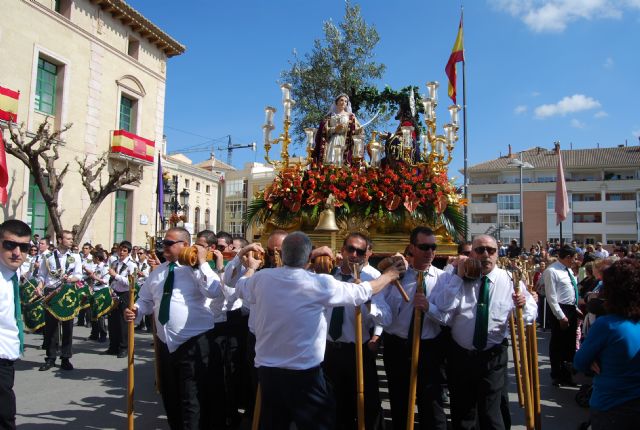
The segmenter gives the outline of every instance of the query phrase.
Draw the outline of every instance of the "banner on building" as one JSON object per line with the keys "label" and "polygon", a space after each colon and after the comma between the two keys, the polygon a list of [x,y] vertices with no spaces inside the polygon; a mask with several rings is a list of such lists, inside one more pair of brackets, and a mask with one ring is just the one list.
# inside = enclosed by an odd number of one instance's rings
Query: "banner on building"
{"label": "banner on building", "polygon": [[155,142],[144,138],[123,130],[115,130],[112,137],[111,150],[112,153],[119,153],[132,158],[151,163],[154,163],[155,147]]}

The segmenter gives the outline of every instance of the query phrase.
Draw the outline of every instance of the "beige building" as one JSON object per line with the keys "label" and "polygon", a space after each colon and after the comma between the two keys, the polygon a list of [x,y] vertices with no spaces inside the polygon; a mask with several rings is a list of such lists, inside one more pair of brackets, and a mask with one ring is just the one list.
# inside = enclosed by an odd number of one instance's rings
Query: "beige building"
{"label": "beige building", "polygon": [[[128,186],[106,198],[81,241],[106,244],[130,238],[134,243],[144,243],[146,232],[153,232],[157,210],[155,200],[157,151],[163,135],[167,59],[184,53],[185,48],[122,0],[14,0],[3,6],[3,18],[0,22],[0,72],[0,87],[19,92],[17,108],[17,123],[24,123],[27,131],[34,131],[47,116],[56,127],[73,122],[73,126],[63,137],[65,144],[60,151],[59,167],[69,162],[70,168],[60,194],[63,226],[69,229],[78,222],[89,203],[76,168],[75,159],[87,153],[90,159],[106,151],[111,151],[110,163],[140,163],[144,164],[143,177],[139,184]],[[27,169],[18,161],[9,155],[9,202],[2,216],[26,220],[41,235],[47,231],[48,213]]]}
{"label": "beige building", "polygon": [[[486,233],[492,234],[506,242],[512,239],[519,239],[520,213],[520,170],[517,166],[519,160],[533,167],[522,169],[524,226],[524,245],[529,246],[539,240],[559,240],[559,227],[556,223],[555,206],[555,194],[558,158],[555,149],[535,148],[515,154],[511,154],[468,167],[470,200],[469,211],[471,236]],[[640,206],[640,146],[569,150],[561,149],[570,207],[569,217],[562,223],[563,237],[576,239],[580,243],[591,243],[599,241],[610,244],[636,242],[640,236],[640,221],[638,213]]]}

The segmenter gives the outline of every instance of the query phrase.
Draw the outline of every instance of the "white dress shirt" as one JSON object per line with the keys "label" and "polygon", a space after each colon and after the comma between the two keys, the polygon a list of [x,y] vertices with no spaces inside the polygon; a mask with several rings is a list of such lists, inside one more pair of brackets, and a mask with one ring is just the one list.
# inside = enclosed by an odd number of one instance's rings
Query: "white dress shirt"
{"label": "white dress shirt", "polygon": [[112,280],[111,287],[114,291],[120,293],[129,291],[129,280],[128,276],[131,274],[135,274],[137,270],[137,264],[132,260],[130,256],[128,256],[123,260],[119,260],[110,266],[116,271],[116,275],[112,276]]}
{"label": "white dress shirt", "polygon": [[76,278],[78,280],[82,280],[82,265],[80,255],[69,250],[61,254],[58,250],[53,251],[46,260],[46,264],[41,264],[39,271],[39,278],[44,284],[45,288],[55,288],[59,286],[59,277],[53,276],[51,272],[57,271],[59,266],[61,270],[60,278],[61,277],[66,274]]}
{"label": "white dress shirt", "polygon": [[329,275],[310,273],[303,268],[280,267],[260,270],[250,277],[242,277],[236,284],[240,297],[250,304],[253,317],[256,339],[255,367],[265,366],[299,370],[309,369],[319,365],[324,358],[327,330],[325,311],[327,307],[360,305],[370,299],[372,293],[369,281],[358,284],[341,282]]}
{"label": "white dress shirt", "polygon": [[[391,321],[391,314],[388,306],[385,301],[383,294],[377,294],[372,297],[370,306],[364,304],[360,305],[362,317],[362,332],[363,342],[367,342],[370,338],[369,329],[377,325],[381,327],[388,325]],[[327,340],[331,341],[349,343],[355,343],[355,307],[345,307],[341,335],[338,339],[332,339],[327,332]],[[368,281],[376,278],[363,269],[360,275],[361,281]],[[326,318],[327,324],[330,324],[334,308],[329,306],[326,310]],[[337,280],[342,281],[342,272],[339,270],[334,276]],[[349,278],[345,278],[345,282],[353,282],[352,276],[348,274]]]}
{"label": "white dress shirt", "polygon": [[558,304],[572,305],[576,305],[576,293],[566,266],[560,262],[557,261],[547,267],[543,274],[546,298],[550,308],[555,317],[560,320],[566,317]]}
{"label": "white dress shirt", "polygon": [[[219,308],[213,312],[222,312],[222,309],[233,310],[240,308],[244,308],[249,313],[248,326],[250,332],[255,334],[254,322],[254,318],[250,310],[250,304],[242,300],[239,296],[235,286],[238,280],[244,275],[247,270],[242,264],[239,256],[237,254],[232,260],[228,262],[223,273],[223,283],[227,288],[224,289],[225,297],[224,303],[212,305]],[[226,312],[223,320],[226,321]]]}
{"label": "white dress shirt", "polygon": [[15,317],[14,289],[12,278],[16,272],[0,263],[0,270],[1,274],[0,279],[0,358],[14,361],[20,356],[20,348],[19,333]]}
{"label": "white dress shirt", "polygon": [[[414,308],[414,303],[413,299],[416,292],[418,271],[410,267],[402,278],[401,283],[405,291],[410,298],[410,302],[405,302],[395,286],[388,286],[385,292],[385,298],[391,310],[392,316],[392,321],[390,325],[385,327],[385,331],[406,340],[410,327],[413,323],[412,317]],[[423,320],[421,339],[432,339],[439,335],[441,331],[442,317],[438,309],[430,306]],[[436,296],[439,292],[435,289],[438,280],[445,272],[431,265],[425,273],[426,296],[430,301],[435,292]]]}
{"label": "white dress shirt", "polygon": [[94,272],[95,276],[101,280],[94,280],[93,286],[93,290],[96,291],[100,290],[109,286],[109,281],[110,277],[107,264],[105,262],[101,262],[94,266]]}
{"label": "white dress shirt", "polygon": [[154,314],[158,338],[166,344],[170,352],[174,352],[178,347],[191,338],[215,327],[212,310],[207,306],[206,298],[214,298],[221,294],[220,290],[221,284],[218,276],[206,262],[197,269],[177,264],[174,270],[174,280],[171,298],[169,321],[164,325],[160,324],[158,317],[169,263],[165,262],[153,271],[151,273],[140,290],[138,299],[135,306],[138,310],[136,324],[140,321],[143,315]]}
{"label": "white dress shirt", "polygon": [[[476,310],[477,301],[481,283],[481,278],[473,280],[462,279],[457,274],[446,277],[446,283],[442,292],[434,299],[434,305],[442,312],[448,313],[447,324],[451,327],[453,340],[460,346],[468,350],[474,350],[473,341],[475,328]],[[489,280],[489,307],[487,343],[485,350],[501,343],[507,335],[509,329],[508,325],[509,315],[514,307],[512,296],[514,291],[511,277],[507,271],[495,267],[487,276]],[[537,305],[521,281],[520,287],[526,298],[526,304],[523,309],[523,316],[527,325],[533,322],[537,314]]]}

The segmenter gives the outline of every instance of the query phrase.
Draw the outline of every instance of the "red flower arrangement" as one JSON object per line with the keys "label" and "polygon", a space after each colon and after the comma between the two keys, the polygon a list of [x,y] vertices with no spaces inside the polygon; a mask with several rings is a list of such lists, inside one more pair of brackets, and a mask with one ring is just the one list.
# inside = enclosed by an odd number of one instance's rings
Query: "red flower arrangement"
{"label": "red flower arrangement", "polygon": [[[442,215],[451,206],[459,215],[458,207],[466,203],[460,197],[457,189],[449,180],[446,173],[434,174],[426,166],[411,166],[400,163],[394,170],[388,167],[377,169],[372,168],[321,166],[311,165],[309,169],[288,169],[279,172],[270,186],[252,202],[247,218],[250,223],[256,218],[264,221],[274,216],[281,220],[302,216],[313,218],[324,208],[324,203],[331,193],[335,198],[335,208],[337,217],[355,215],[367,217],[403,216],[407,215],[429,219]],[[457,231],[462,228],[458,222],[454,222]]]}

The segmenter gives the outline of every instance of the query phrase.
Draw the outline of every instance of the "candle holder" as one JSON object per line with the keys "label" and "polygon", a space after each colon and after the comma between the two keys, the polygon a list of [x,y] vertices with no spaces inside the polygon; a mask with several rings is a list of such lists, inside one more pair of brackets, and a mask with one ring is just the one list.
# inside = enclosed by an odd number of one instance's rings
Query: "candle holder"
{"label": "candle holder", "polygon": [[448,108],[451,118],[451,122],[443,125],[444,135],[440,135],[436,134],[437,128],[437,114],[436,116],[438,82],[433,81],[426,84],[428,92],[428,96],[423,96],[422,104],[424,113],[424,119],[426,126],[426,134],[421,136],[423,148],[422,152],[422,161],[426,163],[428,168],[435,174],[446,173],[447,167],[452,160],[452,153],[458,138],[459,123],[458,114],[460,110],[460,106],[456,105],[452,105]]}

